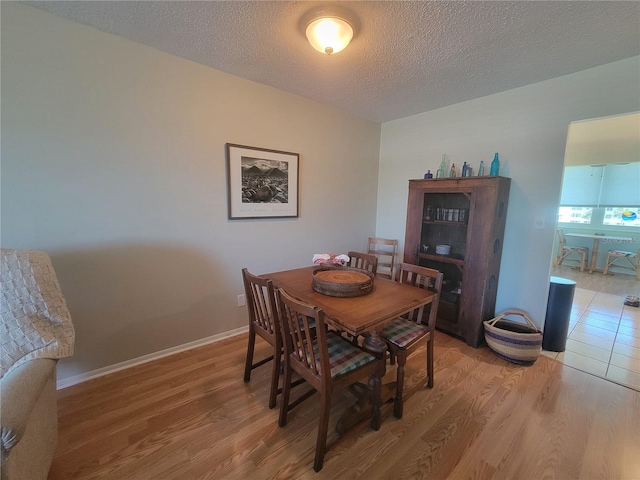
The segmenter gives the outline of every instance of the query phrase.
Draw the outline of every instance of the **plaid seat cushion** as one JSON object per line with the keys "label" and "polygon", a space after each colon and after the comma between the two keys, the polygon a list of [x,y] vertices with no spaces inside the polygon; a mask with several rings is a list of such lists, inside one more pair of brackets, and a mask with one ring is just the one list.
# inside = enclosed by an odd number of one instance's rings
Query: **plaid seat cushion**
{"label": "plaid seat cushion", "polygon": [[402,318],[398,318],[385,326],[381,333],[381,335],[385,340],[394,344],[401,348],[403,348],[419,337],[426,334],[428,330],[425,326]]}
{"label": "plaid seat cushion", "polygon": [[[314,319],[310,319],[309,322],[309,328],[312,329],[316,328],[316,323]],[[300,327],[303,328],[304,328],[304,325],[302,320],[299,320]]]}
{"label": "plaid seat cushion", "polygon": [[[331,372],[331,377],[335,378],[345,374],[375,360],[376,357],[354,346],[343,338],[331,332],[327,333],[327,342],[329,357],[329,361]],[[316,360],[316,364],[319,371],[321,370],[317,341],[313,341],[313,348]]]}

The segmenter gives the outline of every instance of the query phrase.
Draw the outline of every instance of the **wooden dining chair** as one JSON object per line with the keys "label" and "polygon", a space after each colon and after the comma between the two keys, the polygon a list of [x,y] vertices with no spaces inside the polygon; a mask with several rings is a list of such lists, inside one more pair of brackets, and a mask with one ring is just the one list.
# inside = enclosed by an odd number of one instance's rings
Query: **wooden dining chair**
{"label": "wooden dining chair", "polygon": [[384,327],[380,335],[387,342],[391,364],[397,360],[397,375],[396,394],[394,404],[394,416],[402,419],[403,411],[403,394],[406,358],[424,342],[426,343],[427,387],[432,388],[434,381],[433,363],[434,359],[433,338],[443,278],[443,274],[437,270],[401,262],[397,267],[396,281],[410,285],[417,288],[425,288],[437,293],[431,304],[416,309],[401,318],[395,319]]}
{"label": "wooden dining chair", "polygon": [[[274,287],[270,280],[251,274],[245,267],[242,272],[245,294],[249,317],[249,336],[244,375],[244,381],[249,383],[252,370],[268,362],[273,360],[269,401],[269,408],[275,408],[277,394],[280,392],[278,386],[282,353],[283,352],[282,339]],[[256,335],[260,336],[273,347],[273,354],[253,364]]]}
{"label": "wooden dining chair", "polygon": [[395,259],[397,254],[398,243],[398,239],[389,239],[374,237],[369,237],[368,242],[367,253],[374,255],[378,258],[377,274],[386,278],[392,279],[394,270]]}
{"label": "wooden dining chair", "polygon": [[557,230],[559,244],[558,245],[558,251],[554,267],[555,266],[561,265],[565,259],[573,260],[570,256],[575,256],[577,261],[580,263],[580,271],[584,271],[587,264],[587,260],[589,255],[589,249],[586,247],[568,246],[564,232],[560,229]]}
{"label": "wooden dining chair", "polygon": [[[279,420],[280,428],[286,425],[288,412],[299,403],[299,399],[289,404],[290,397],[292,373],[296,372],[320,394],[320,415],[315,454],[314,469],[318,473],[322,468],[325,454],[332,393],[334,389],[349,386],[365,376],[370,375],[369,383],[373,390],[372,394],[373,410],[371,425],[374,430],[379,429],[381,394],[380,379],[385,367],[385,358],[372,355],[353,345],[335,333],[328,331],[325,327],[323,311],[314,306],[298,301],[279,288],[277,295],[279,310],[281,314],[281,324],[285,355],[285,368],[283,389]],[[315,325],[317,334],[314,339],[311,325]]]}
{"label": "wooden dining chair", "polygon": [[[608,251],[605,266],[603,271],[603,275],[607,275],[611,266],[633,270],[635,273],[638,280],[640,280],[640,248],[636,253],[627,251],[612,250]],[[615,262],[622,261],[622,264]]]}
{"label": "wooden dining chair", "polygon": [[351,267],[369,271],[375,276],[377,272],[378,258],[374,255],[361,252],[351,251],[346,254],[350,257],[349,266]]}

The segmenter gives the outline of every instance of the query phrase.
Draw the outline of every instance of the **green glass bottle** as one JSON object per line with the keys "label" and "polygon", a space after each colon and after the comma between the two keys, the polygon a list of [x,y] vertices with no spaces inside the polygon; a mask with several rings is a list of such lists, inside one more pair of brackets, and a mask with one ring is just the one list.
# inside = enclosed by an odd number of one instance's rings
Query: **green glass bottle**
{"label": "green glass bottle", "polygon": [[446,154],[442,154],[442,160],[439,168],[436,173],[436,178],[446,178],[448,172],[446,158]]}

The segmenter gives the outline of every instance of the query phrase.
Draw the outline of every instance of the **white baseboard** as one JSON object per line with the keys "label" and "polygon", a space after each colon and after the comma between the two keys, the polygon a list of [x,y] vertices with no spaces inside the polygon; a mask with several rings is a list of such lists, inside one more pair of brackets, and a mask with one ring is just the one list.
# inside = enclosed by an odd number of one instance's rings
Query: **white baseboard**
{"label": "white baseboard", "polygon": [[248,326],[244,326],[236,329],[170,348],[149,354],[102,368],[78,375],[58,380],[57,385],[58,390],[96,378],[139,365],[181,352],[223,340],[238,335],[248,332]]}

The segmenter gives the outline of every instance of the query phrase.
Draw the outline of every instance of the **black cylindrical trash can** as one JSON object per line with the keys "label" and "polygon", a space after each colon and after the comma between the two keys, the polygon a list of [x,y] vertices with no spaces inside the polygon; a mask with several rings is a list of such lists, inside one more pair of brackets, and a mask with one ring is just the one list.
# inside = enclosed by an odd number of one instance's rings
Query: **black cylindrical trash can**
{"label": "black cylindrical trash can", "polygon": [[572,304],[576,286],[576,281],[558,277],[550,276],[550,287],[544,327],[542,349],[549,351],[561,352],[565,351],[571,313]]}

